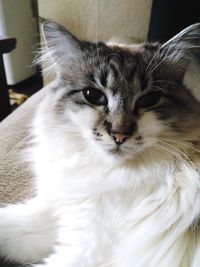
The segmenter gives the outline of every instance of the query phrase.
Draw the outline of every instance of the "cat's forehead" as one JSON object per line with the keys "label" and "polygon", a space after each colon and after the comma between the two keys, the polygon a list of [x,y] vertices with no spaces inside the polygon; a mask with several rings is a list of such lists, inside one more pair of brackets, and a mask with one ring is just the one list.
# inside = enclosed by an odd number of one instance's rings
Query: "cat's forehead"
{"label": "cat's forehead", "polygon": [[132,84],[141,79],[142,72],[141,65],[141,61],[139,57],[139,54],[134,51],[130,51],[130,50],[115,46],[116,47],[109,47],[103,44],[101,44],[95,48],[94,46],[92,51],[89,56],[91,65],[90,71],[88,75],[88,78],[95,82],[98,86],[102,87],[106,87],[111,89],[115,92],[117,92],[119,87],[123,84],[123,86]]}
{"label": "cat's forehead", "polygon": [[107,68],[107,70],[111,70],[115,75],[118,71],[123,72],[127,72],[130,70],[134,69],[138,66],[139,60],[138,61],[139,54],[134,51],[130,49],[122,47],[114,46],[109,46],[100,43],[100,44],[97,48],[93,50],[92,56],[96,59],[96,63],[101,67]]}

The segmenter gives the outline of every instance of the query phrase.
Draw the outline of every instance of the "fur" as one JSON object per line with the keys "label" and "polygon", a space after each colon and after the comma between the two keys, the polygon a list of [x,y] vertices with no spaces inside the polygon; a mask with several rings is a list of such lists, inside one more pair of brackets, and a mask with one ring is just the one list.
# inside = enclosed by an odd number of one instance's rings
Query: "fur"
{"label": "fur", "polygon": [[[23,263],[30,263],[34,266],[61,267],[101,267],[105,266],[126,267],[200,267],[200,234],[199,230],[200,198],[199,118],[200,112],[199,102],[182,83],[189,62],[194,59],[200,40],[200,25],[196,24],[189,27],[163,45],[158,44],[124,45],[115,43],[92,43],[79,40],[61,26],[53,22],[44,21],[43,29],[48,52],[41,59],[52,62],[58,76],[50,87],[48,93],[35,114],[31,131],[33,138],[30,153],[31,162],[36,178],[37,197],[23,204],[10,206],[0,209],[0,255],[12,261]],[[95,105],[86,99],[87,88],[101,92],[100,104]],[[124,134],[126,138],[122,144],[118,144],[114,138],[116,133]],[[158,99],[151,100],[152,92],[156,92]],[[148,104],[153,100],[153,106]]]}

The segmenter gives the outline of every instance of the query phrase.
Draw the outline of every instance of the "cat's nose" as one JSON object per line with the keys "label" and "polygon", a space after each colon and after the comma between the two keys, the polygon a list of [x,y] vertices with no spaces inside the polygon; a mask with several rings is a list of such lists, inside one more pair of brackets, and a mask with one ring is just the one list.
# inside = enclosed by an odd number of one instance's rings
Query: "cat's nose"
{"label": "cat's nose", "polygon": [[121,145],[124,141],[130,137],[130,135],[121,133],[111,133],[110,135],[112,136],[114,140],[117,145]]}

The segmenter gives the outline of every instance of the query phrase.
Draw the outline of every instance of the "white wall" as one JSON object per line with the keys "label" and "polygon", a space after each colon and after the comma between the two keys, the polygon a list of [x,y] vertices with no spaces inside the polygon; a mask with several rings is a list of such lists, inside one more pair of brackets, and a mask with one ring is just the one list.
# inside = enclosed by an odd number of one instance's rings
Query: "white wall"
{"label": "white wall", "polygon": [[147,36],[149,22],[151,9],[152,0],[47,0],[38,0],[39,10],[40,16],[53,19],[62,24],[69,30],[80,37],[92,40],[98,39],[101,40],[107,40],[114,36],[123,37],[131,37],[140,40],[145,40]]}
{"label": "white wall", "polygon": [[16,49],[12,52],[4,55],[4,61],[6,73],[7,81],[8,84],[15,84],[33,75],[36,71],[35,67],[31,66],[35,55],[32,53],[35,49],[34,45],[38,42],[38,37],[36,19],[32,18],[31,0],[0,0],[0,35],[12,37],[17,37],[17,45]]}

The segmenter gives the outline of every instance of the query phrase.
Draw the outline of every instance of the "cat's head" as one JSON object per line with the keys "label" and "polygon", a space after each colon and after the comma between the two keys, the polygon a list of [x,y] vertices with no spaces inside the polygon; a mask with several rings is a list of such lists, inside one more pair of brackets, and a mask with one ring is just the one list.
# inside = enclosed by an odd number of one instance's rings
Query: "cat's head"
{"label": "cat's head", "polygon": [[190,92],[183,84],[183,78],[189,62],[194,58],[198,50],[200,42],[200,24],[196,24],[187,28],[163,45],[147,43],[129,46],[124,45],[107,45],[101,42],[88,42],[80,40],[67,31],[61,25],[47,21],[42,24],[47,50],[46,58],[51,58],[57,74],[57,89],[55,89],[55,102],[52,108],[58,120],[62,118],[62,123],[70,124],[69,129],[75,129],[79,134],[77,138],[85,140],[95,154],[114,159],[130,159],[148,149],[154,148],[161,149],[162,144],[168,137],[175,141],[180,140],[192,139],[199,122],[200,109],[199,104]]}

